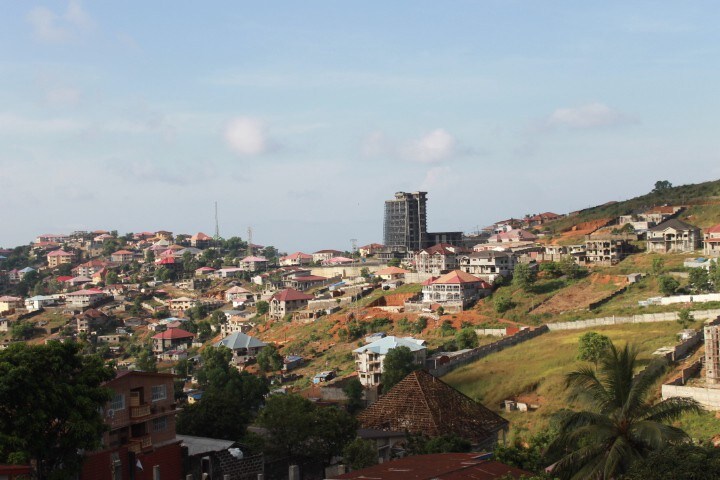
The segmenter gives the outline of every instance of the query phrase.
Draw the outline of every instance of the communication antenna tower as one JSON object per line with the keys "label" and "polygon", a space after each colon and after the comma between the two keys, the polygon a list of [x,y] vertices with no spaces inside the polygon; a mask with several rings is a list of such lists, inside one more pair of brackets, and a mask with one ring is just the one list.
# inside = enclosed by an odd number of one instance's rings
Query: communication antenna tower
{"label": "communication antenna tower", "polygon": [[247,250],[248,256],[252,256],[253,254],[253,231],[251,225],[247,230],[248,237],[247,244]]}
{"label": "communication antenna tower", "polygon": [[216,200],[214,204],[215,210],[215,230],[214,239],[215,241],[219,241],[221,237],[220,236],[219,228],[218,213],[217,202]]}

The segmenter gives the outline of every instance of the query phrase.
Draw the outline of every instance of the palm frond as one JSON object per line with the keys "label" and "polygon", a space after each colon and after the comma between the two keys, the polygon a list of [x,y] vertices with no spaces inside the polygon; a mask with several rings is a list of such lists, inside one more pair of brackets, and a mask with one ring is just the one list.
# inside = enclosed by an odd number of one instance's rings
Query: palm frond
{"label": "palm frond", "polygon": [[578,449],[561,458],[553,467],[552,474],[558,476],[563,479],[597,479],[601,478],[607,447],[605,444],[592,444]]}
{"label": "palm frond", "polygon": [[566,375],[566,387],[573,388],[572,397],[576,398],[581,396],[596,406],[601,411],[606,410],[612,403],[612,397],[596,374],[596,373],[591,367],[581,367],[581,368]]}
{"label": "palm frond", "polygon": [[673,397],[661,401],[651,406],[644,411],[641,420],[654,421],[664,423],[671,422],[675,420],[685,413],[702,413],[704,410],[697,400],[686,397]]}
{"label": "palm frond", "polygon": [[683,442],[690,438],[682,429],[661,423],[652,421],[640,421],[634,423],[629,431],[629,435],[636,444],[642,445],[644,450],[659,450],[665,447],[669,444]]}
{"label": "palm frond", "polygon": [[632,384],[637,354],[637,349],[626,344],[622,349],[618,349],[615,345],[611,344],[602,358],[599,369],[602,374],[603,381],[602,382],[612,399],[613,408],[622,409],[625,404],[629,394]]}
{"label": "palm frond", "polygon": [[645,369],[634,378],[628,397],[623,408],[623,412],[625,416],[634,418],[638,415],[642,413],[642,407],[647,396],[648,392],[661,376],[665,373],[667,366],[667,360],[663,359],[657,359],[649,364]]}
{"label": "palm frond", "polygon": [[641,453],[623,436],[618,436],[612,444],[607,454],[603,472],[604,478],[609,479],[617,478],[619,474],[625,473],[630,465],[635,461],[641,458]]}

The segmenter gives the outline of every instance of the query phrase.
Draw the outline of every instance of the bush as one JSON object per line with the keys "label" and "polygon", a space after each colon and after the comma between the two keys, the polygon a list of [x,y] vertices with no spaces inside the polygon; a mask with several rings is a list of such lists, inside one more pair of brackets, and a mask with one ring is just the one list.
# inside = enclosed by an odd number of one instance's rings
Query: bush
{"label": "bush", "polygon": [[514,308],[515,304],[510,297],[503,295],[499,295],[493,299],[493,305],[496,312],[500,314],[504,313],[510,309]]}

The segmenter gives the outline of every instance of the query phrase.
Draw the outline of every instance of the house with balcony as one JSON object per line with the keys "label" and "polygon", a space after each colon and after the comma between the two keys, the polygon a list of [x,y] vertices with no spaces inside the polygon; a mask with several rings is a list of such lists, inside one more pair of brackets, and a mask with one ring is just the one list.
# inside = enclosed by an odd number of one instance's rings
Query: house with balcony
{"label": "house with balcony", "polygon": [[47,258],[48,266],[51,268],[55,268],[61,265],[66,264],[71,264],[76,256],[61,249],[60,250],[56,250],[49,253],[46,258]]}
{"label": "house with balcony", "polygon": [[243,271],[256,272],[263,271],[267,270],[269,262],[265,257],[259,256],[247,256],[239,261],[239,266]]}
{"label": "house with balcony", "polygon": [[212,243],[213,238],[201,232],[197,233],[190,238],[190,242],[191,246],[196,248],[203,249],[210,247]]}
{"label": "house with balcony", "polygon": [[374,255],[384,249],[385,247],[384,245],[377,243],[370,243],[372,244],[365,245],[358,248],[358,252],[361,257],[365,258]]}
{"label": "house with balcony", "polygon": [[296,252],[279,258],[279,262],[281,266],[297,266],[308,265],[312,263],[314,258],[310,255],[300,252]]}
{"label": "house with balcony", "polygon": [[632,251],[632,247],[627,236],[604,233],[596,233],[586,236],[585,245],[585,264],[606,265],[615,265],[630,254]]}
{"label": "house with balcony", "polygon": [[91,277],[96,273],[102,270],[108,266],[108,262],[101,260],[91,260],[81,264],[72,269],[72,273],[76,276],[80,276]]}
{"label": "house with balcony", "polygon": [[704,255],[710,257],[720,257],[720,223],[706,230],[704,234]]}
{"label": "house with balcony", "polygon": [[443,243],[421,250],[414,255],[415,266],[418,273],[424,273],[434,275],[438,275],[456,269],[458,265],[458,256],[466,252],[465,249],[450,244]]}
{"label": "house with balcony", "polygon": [[183,464],[180,440],[176,438],[176,405],[174,397],[174,376],[170,374],[135,371],[120,371],[113,380],[107,381],[104,385],[112,391],[112,399],[105,406],[102,411],[108,429],[102,436],[100,449],[86,453],[79,480],[115,480],[148,479],[153,476],[154,467],[158,466],[161,478],[176,479],[183,477]]}
{"label": "house with balcony", "polygon": [[242,364],[246,363],[250,360],[255,358],[262,348],[268,345],[254,337],[245,334],[241,332],[235,332],[225,337],[214,345],[216,348],[222,346],[230,349],[233,353],[232,361],[237,364]]}
{"label": "house with balcony", "polygon": [[462,271],[475,276],[487,282],[493,283],[499,277],[511,277],[518,260],[517,254],[506,251],[484,250],[474,252],[470,254],[461,256],[458,262],[458,268]]}
{"label": "house with balcony", "polygon": [[277,319],[281,319],[290,313],[306,308],[308,304],[308,301],[314,299],[313,295],[306,294],[292,288],[288,288],[274,294],[269,301],[269,314],[271,318]]}
{"label": "house with balcony", "polygon": [[111,254],[110,258],[113,263],[125,264],[130,263],[134,260],[135,254],[134,252],[127,250],[119,250]]}
{"label": "house with balcony", "polygon": [[701,240],[701,232],[699,228],[679,220],[675,218],[671,218],[647,230],[647,252],[662,253],[678,253],[693,252],[699,248]]}
{"label": "house with balcony", "polygon": [[356,368],[360,382],[366,387],[375,387],[381,384],[382,378],[384,360],[387,354],[393,349],[401,346],[409,348],[413,355],[413,363],[420,366],[424,365],[427,354],[427,348],[425,345],[425,340],[406,337],[387,336],[383,338],[353,350],[353,354]]}
{"label": "house with balcony", "polygon": [[152,337],[153,345],[153,352],[156,354],[160,354],[168,350],[177,349],[188,349],[190,346],[195,335],[180,328],[170,328],[157,334]]}
{"label": "house with balcony", "polygon": [[329,249],[323,249],[325,250],[320,250],[311,254],[313,263],[321,263],[325,261],[329,260],[334,257],[342,256],[343,252],[337,250]]}
{"label": "house with balcony", "polygon": [[376,271],[374,275],[380,278],[385,281],[393,281],[404,280],[406,274],[410,273],[410,271],[403,269],[399,267],[390,266]]}
{"label": "house with balcony", "polygon": [[422,294],[422,304],[428,308],[432,308],[435,306],[441,306],[447,311],[461,311],[474,303],[479,299],[488,295],[492,292],[492,286],[480,278],[460,270],[455,270],[439,277],[440,278],[432,279],[423,283]]}
{"label": "house with balcony", "polygon": [[83,308],[96,306],[109,297],[106,293],[101,290],[95,289],[84,289],[78,291],[72,292],[65,295],[66,304],[73,307]]}
{"label": "house with balcony", "polygon": [[303,275],[290,275],[284,278],[284,286],[297,290],[302,291],[308,290],[312,288],[325,285],[331,282],[331,279],[322,276],[305,274]]}
{"label": "house with balcony", "polygon": [[234,286],[225,291],[224,297],[226,302],[246,302],[254,300],[254,294],[250,291],[242,287],[238,286]]}

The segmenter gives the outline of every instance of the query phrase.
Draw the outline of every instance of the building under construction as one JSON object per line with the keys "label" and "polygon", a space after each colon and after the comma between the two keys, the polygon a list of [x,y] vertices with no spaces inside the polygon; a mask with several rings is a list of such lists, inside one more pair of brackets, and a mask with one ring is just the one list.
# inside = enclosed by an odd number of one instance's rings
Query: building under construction
{"label": "building under construction", "polygon": [[392,251],[417,251],[439,243],[447,243],[455,245],[461,245],[463,238],[462,232],[445,232],[431,233],[427,231],[427,192],[415,192],[411,193],[397,192],[394,199],[385,201],[384,222],[384,244],[386,249]]}

